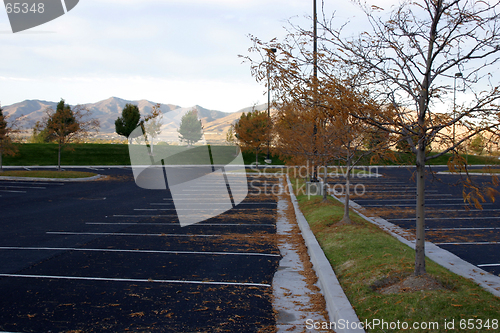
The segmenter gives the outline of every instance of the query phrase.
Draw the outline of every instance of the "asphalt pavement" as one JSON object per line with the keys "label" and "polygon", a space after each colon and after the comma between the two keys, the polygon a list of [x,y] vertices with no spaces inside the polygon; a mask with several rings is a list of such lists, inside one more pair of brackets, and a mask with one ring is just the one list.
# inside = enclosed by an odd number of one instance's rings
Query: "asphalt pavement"
{"label": "asphalt pavement", "polygon": [[111,179],[77,183],[0,180],[0,294],[0,331],[13,332],[224,332],[266,332],[276,326],[272,305],[272,280],[281,256],[276,243],[276,197],[250,195],[240,205],[225,213],[194,225],[180,228],[169,190],[145,190],[135,186],[130,168],[101,168],[93,172],[111,176]]}

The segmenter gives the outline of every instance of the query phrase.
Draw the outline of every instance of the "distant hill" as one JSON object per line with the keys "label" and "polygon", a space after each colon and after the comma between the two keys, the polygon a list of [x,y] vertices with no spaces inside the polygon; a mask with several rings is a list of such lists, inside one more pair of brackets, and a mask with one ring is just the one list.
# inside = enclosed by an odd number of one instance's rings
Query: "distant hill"
{"label": "distant hill", "polygon": [[[173,129],[178,126],[183,115],[190,110],[196,109],[202,122],[207,140],[212,141],[224,141],[226,133],[230,125],[240,118],[242,112],[248,112],[254,110],[266,110],[267,104],[260,105],[243,109],[233,113],[229,113],[215,110],[209,110],[198,105],[191,107],[183,107],[171,104],[161,104],[161,110],[164,115],[165,128],[169,127]],[[82,104],[92,112],[92,117],[99,119],[101,124],[100,133],[107,134],[112,136],[116,135],[114,122],[120,116],[123,109],[128,102],[137,105],[142,115],[148,114],[156,103],[148,100],[127,100],[115,97],[113,97],[94,103]],[[36,122],[42,119],[45,115],[45,111],[49,108],[55,109],[58,102],[54,102],[38,100],[27,100],[22,102],[6,106],[3,106],[4,114],[20,119],[22,127],[27,128],[32,128]]]}

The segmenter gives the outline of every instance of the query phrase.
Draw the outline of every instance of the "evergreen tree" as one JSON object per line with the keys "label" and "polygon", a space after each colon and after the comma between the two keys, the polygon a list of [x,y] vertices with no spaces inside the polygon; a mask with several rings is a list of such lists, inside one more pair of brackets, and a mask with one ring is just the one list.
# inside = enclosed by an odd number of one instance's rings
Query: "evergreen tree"
{"label": "evergreen tree", "polygon": [[122,116],[118,118],[115,122],[115,130],[117,134],[127,137],[129,139],[130,134],[139,126],[140,120],[140,115],[139,108],[135,105],[127,103],[122,111]]}
{"label": "evergreen tree", "polygon": [[470,148],[475,154],[480,155],[481,155],[485,147],[485,144],[483,136],[481,134],[477,134],[472,140],[469,146],[470,146]]}
{"label": "evergreen tree", "polygon": [[190,146],[195,143],[202,139],[203,135],[203,127],[201,122],[198,118],[198,113],[196,109],[192,109],[192,110],[188,112],[182,117],[180,125],[178,131],[180,140],[187,142],[188,146]]}

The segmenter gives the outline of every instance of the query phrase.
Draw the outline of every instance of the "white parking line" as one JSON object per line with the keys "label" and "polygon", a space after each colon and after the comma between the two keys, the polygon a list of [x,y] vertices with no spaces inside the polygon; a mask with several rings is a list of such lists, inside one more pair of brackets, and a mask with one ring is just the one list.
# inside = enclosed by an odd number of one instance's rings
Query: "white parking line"
{"label": "white parking line", "polygon": [[452,242],[448,243],[434,243],[437,245],[495,245],[500,244],[500,242]]}
{"label": "white parking line", "polygon": [[[410,203],[408,204],[390,204],[370,205],[362,205],[360,206],[367,207],[375,207],[398,206],[402,206],[407,207],[405,206],[412,205],[412,206],[415,204]],[[451,203],[437,204],[430,204],[426,203],[425,206],[429,207],[442,206],[465,206],[468,204],[464,203],[456,204]],[[493,203],[484,203],[481,205],[490,205]]]}
{"label": "white parking line", "polygon": [[177,217],[177,215],[167,214],[163,214],[165,215],[113,215],[113,217],[124,218],[135,218],[140,217],[138,218],[156,217]]}
{"label": "white parking line", "polygon": [[[246,205],[269,204],[276,205],[276,202],[243,202],[239,204],[238,205],[238,206],[242,205]],[[209,202],[211,201],[205,202],[201,202],[197,201],[197,203],[204,204],[220,204],[227,205],[227,203],[219,202]],[[171,199],[163,199],[166,200],[172,200],[172,202],[170,203],[150,203],[150,205],[169,205],[173,204],[173,200]],[[192,199],[177,199],[174,201],[183,201],[187,200],[192,201]]]}
{"label": "white parking line", "polygon": [[246,286],[271,287],[271,284],[249,283],[228,282],[208,281],[200,281],[178,280],[164,280],[142,279],[113,278],[88,277],[68,276],[59,276],[37,275],[11,274],[0,274],[0,277],[25,278],[32,278],[55,279],[78,280],[101,281],[124,282],[129,282],[138,283],[142,282],[157,283],[166,283],[189,284],[195,284],[218,285],[225,285]]}
{"label": "white parking line", "polygon": [[26,191],[22,191],[6,190],[0,190],[0,192],[11,193],[27,193]]}
{"label": "white parking line", "polygon": [[[213,211],[215,210],[219,212],[219,209],[197,209],[193,208],[185,209],[165,208],[153,208],[149,209],[139,208],[138,209],[134,209],[134,211],[168,211],[172,210],[177,211],[206,211],[208,212]],[[246,208],[232,208],[231,211],[236,210],[243,210],[247,211],[250,209]],[[263,210],[265,209],[270,210],[274,210],[274,208],[262,208]]]}
{"label": "white parking line", "polygon": [[62,186],[66,184],[62,183],[50,183],[42,182],[34,181],[36,182],[30,181],[2,181],[1,184],[18,184],[21,182],[23,183],[21,184],[34,185],[58,185]]}
{"label": "white parking line", "polygon": [[25,189],[46,189],[46,187],[38,187],[22,186],[8,186],[0,185],[0,187],[7,188]]}
{"label": "white parking line", "polygon": [[[179,224],[175,223],[153,223],[131,222],[86,222],[86,224],[91,225],[157,225],[170,226],[179,227]],[[233,223],[233,224],[228,223],[226,224],[222,223],[214,224],[202,223],[198,223],[196,224],[190,225],[190,227],[201,226],[256,226],[275,227],[275,225],[273,224],[261,224],[257,223],[253,224],[237,224]]]}
{"label": "white parking line", "polygon": [[[390,190],[377,190],[375,191],[368,189],[365,191],[368,193],[411,193],[409,192],[414,193],[415,190],[409,191]],[[426,190],[425,192],[426,194],[430,192],[439,192],[436,190]]]}
{"label": "white parking line", "polygon": [[46,232],[47,234],[70,235],[99,235],[122,236],[140,236],[163,237],[220,237],[220,235],[208,235],[186,234],[157,234],[135,233],[107,233],[101,232],[103,233],[97,232]]}
{"label": "white parking line", "polygon": [[496,264],[484,264],[476,265],[479,267],[493,267],[500,266],[500,263]]}
{"label": "white parking line", "polygon": [[[439,197],[446,196],[453,196],[452,194],[448,194],[434,193],[426,193],[426,197],[429,196],[435,196]],[[407,194],[398,194],[398,197],[405,196],[411,196],[415,198],[416,198],[416,194],[414,193],[409,193]],[[370,192],[367,189],[366,193]]]}
{"label": "white parking line", "polygon": [[[448,218],[443,217],[439,217],[433,218],[425,217],[426,220],[466,220],[493,219],[500,219],[500,217],[446,217]],[[387,219],[387,221],[413,221],[416,219],[414,218],[403,218],[399,219]]]}
{"label": "white parking line", "polygon": [[[403,201],[413,201],[417,198],[403,199],[399,198],[397,199],[355,199],[355,201],[394,201],[398,202]],[[433,198],[428,200],[437,201],[451,201],[449,200],[458,201],[463,201],[463,198],[447,198],[437,199]]]}
{"label": "white parking line", "polygon": [[460,227],[456,228],[436,228],[424,229],[427,231],[438,231],[457,230],[500,230],[500,228],[498,227],[483,227],[485,228],[477,227]]}
{"label": "white parking line", "polygon": [[0,247],[0,250],[42,250],[73,251],[79,251],[102,252],[114,252],[137,253],[145,253],[168,254],[184,254],[207,255],[231,255],[254,256],[259,256],[278,257],[281,255],[277,254],[256,253],[250,252],[220,252],[198,251],[175,251],[153,250],[137,250],[115,249],[104,249],[82,248],[65,248],[37,247]]}

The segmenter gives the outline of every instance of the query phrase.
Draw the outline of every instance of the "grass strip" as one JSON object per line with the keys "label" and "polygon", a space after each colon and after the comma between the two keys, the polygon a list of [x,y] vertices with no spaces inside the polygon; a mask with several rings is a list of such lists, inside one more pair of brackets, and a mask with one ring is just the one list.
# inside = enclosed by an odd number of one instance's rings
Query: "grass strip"
{"label": "grass strip", "polygon": [[[71,149],[63,149],[62,154],[62,165],[130,165],[129,151],[127,144],[97,144],[71,144],[67,146]],[[27,143],[17,143],[15,144],[19,151],[16,156],[3,156],[3,165],[8,166],[50,166],[57,165],[58,148],[56,144],[50,143],[35,144]],[[497,157],[468,155],[467,157],[469,165],[500,165],[500,161]],[[397,161],[381,160],[379,164],[384,165],[406,164],[414,165],[414,155],[405,153],[395,153],[397,157]],[[184,154],[173,156],[171,160],[172,164],[196,163],[202,155],[196,154],[196,150],[193,150],[193,155]],[[154,149],[159,150],[154,153],[158,156],[162,156],[162,151],[168,150],[167,156],[170,156],[177,151],[182,152],[185,148],[178,146],[159,146]],[[428,164],[437,165],[446,165],[452,154],[446,154],[436,159],[430,160]],[[250,151],[245,151],[243,154],[244,164],[249,165],[255,162],[255,153]],[[227,156],[233,156],[234,147],[228,146],[211,146],[213,151],[228,151],[232,153]],[[276,156],[270,156],[272,161],[271,165],[283,165],[285,162]],[[267,154],[263,153],[259,155],[259,165],[266,165],[265,161]],[[359,163],[361,165],[370,165],[370,156],[368,156]],[[187,162],[182,160],[182,157],[187,158]]]}
{"label": "grass strip", "polygon": [[[413,250],[376,226],[366,221],[355,213],[351,212],[352,225],[340,225],[336,223],[343,217],[343,205],[329,196],[327,203],[322,203],[322,197],[299,195],[297,198],[302,211],[334,270],[344,291],[362,322],[372,323],[377,320],[393,323],[400,322],[400,328],[405,321],[411,328],[415,323],[419,328],[411,332],[427,332],[464,331],[464,324],[473,323],[475,329],[466,330],[472,332],[497,331],[500,318],[500,299],[486,291],[476,284],[451,272],[430,260],[426,260],[427,272],[444,286],[444,290],[406,292],[394,294],[383,294],[378,291],[380,287],[399,280],[413,273],[415,255]],[[370,332],[396,332],[401,330],[378,326],[366,330]],[[445,330],[445,323],[454,325],[454,329]],[[437,329],[430,329],[430,323],[439,325]],[[295,180],[291,178],[292,184],[297,184]],[[482,328],[477,330],[481,322]]]}
{"label": "grass strip", "polygon": [[86,178],[96,176],[97,174],[89,172],[69,171],[61,171],[39,170],[10,170],[6,171],[0,172],[0,176],[13,177],[22,177],[45,178]]}
{"label": "grass strip", "polygon": [[[130,165],[129,148],[127,144],[69,144],[61,153],[61,164],[64,166],[70,165],[78,166],[83,165]],[[51,143],[32,144],[30,143],[15,143],[18,153],[14,156],[3,156],[3,165],[8,166],[52,166],[57,165],[58,149],[57,144]],[[185,150],[187,148],[180,146],[157,146],[155,149],[155,155],[167,159],[167,164],[207,164],[206,155],[198,153],[201,148]],[[212,146],[212,152],[216,152],[220,156],[221,154],[225,156],[227,160],[222,160],[218,159],[215,163],[229,163],[234,157],[235,147],[227,146]],[[255,153],[251,152],[243,152],[243,157],[245,165],[251,165],[255,160]],[[284,163],[277,157],[271,156],[272,160],[271,164],[281,165]],[[259,163],[263,166],[266,155],[260,153],[259,158]]]}

